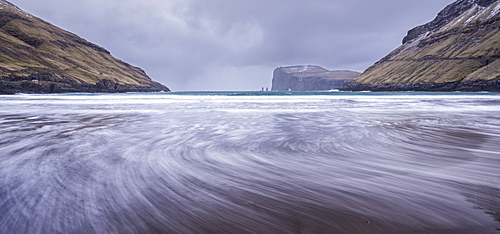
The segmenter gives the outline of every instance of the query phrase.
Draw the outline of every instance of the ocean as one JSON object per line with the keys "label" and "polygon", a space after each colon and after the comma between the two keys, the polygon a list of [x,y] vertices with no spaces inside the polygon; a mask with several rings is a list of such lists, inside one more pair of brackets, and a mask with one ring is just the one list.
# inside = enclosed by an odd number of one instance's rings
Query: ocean
{"label": "ocean", "polygon": [[12,95],[0,97],[0,233],[500,233],[500,93],[347,92],[174,92],[167,93]]}

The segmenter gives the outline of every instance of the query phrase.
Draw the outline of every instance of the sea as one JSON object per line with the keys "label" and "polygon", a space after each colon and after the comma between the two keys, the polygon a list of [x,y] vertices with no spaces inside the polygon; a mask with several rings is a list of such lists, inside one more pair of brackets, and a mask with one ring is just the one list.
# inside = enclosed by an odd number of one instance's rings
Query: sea
{"label": "sea", "polygon": [[84,94],[80,93],[43,95],[25,94],[0,96],[0,233],[500,233],[500,93],[358,92],[173,92],[164,93]]}

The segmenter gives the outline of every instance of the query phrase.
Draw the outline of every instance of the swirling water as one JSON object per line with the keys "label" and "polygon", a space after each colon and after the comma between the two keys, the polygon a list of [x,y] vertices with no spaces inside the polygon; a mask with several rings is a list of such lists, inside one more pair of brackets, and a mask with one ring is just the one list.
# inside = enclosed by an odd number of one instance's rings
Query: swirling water
{"label": "swirling water", "polygon": [[233,92],[228,93],[87,94],[0,96],[0,233],[427,233],[497,233],[500,226],[500,94],[434,93],[264,93]]}

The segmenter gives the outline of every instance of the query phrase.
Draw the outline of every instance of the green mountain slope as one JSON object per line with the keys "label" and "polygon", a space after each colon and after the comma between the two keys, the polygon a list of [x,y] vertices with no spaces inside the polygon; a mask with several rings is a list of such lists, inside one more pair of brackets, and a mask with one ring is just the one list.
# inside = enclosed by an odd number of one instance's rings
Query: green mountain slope
{"label": "green mountain slope", "polygon": [[403,40],[404,44],[366,70],[356,82],[346,86],[347,89],[356,90],[417,90],[440,91],[500,91],[500,1],[490,0],[460,0],[451,4],[441,11],[436,19],[429,23],[410,30],[407,37]]}
{"label": "green mountain slope", "polygon": [[0,93],[14,93],[18,92],[35,93],[74,92],[113,92],[142,91],[170,91],[167,87],[150,79],[142,69],[133,66],[115,58],[105,49],[73,34],[29,14],[21,10],[7,1],[0,0]]}

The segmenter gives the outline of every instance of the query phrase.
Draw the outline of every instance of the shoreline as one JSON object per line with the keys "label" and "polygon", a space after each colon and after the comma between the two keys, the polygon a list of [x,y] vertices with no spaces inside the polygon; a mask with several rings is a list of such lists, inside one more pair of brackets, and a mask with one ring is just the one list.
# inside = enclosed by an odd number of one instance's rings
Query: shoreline
{"label": "shoreline", "polygon": [[339,90],[344,91],[367,91],[380,92],[393,91],[397,92],[406,91],[438,92],[500,92],[500,79],[498,80],[489,81],[481,80],[477,80],[469,82],[458,82],[436,83],[424,83],[420,82],[416,83],[383,84],[373,84],[351,83],[345,85]]}

